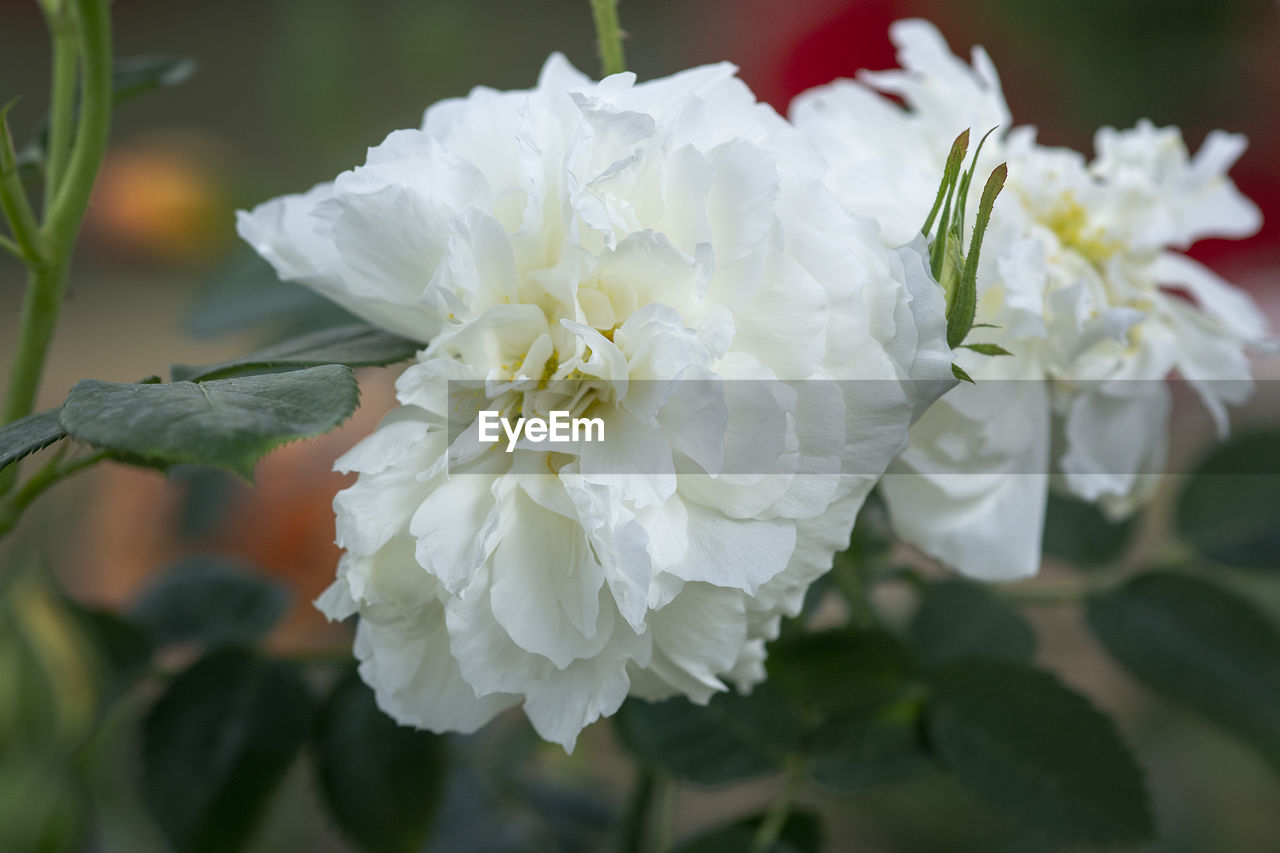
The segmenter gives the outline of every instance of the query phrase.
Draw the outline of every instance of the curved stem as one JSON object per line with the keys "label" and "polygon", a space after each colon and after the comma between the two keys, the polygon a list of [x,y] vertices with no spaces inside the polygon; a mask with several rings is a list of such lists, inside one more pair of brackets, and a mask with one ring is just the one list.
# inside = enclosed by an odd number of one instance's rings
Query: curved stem
{"label": "curved stem", "polygon": [[21,257],[28,266],[33,268],[42,264],[44,255],[39,228],[20,177],[16,160],[16,154],[7,124],[7,113],[16,102],[16,97],[0,108],[0,208],[14,235],[14,244],[18,247]]}
{"label": "curved stem", "polygon": [[76,17],[68,4],[62,3],[53,7],[45,6],[46,22],[52,36],[52,78],[48,143],[45,160],[44,211],[48,213],[61,181],[70,154],[72,123],[79,47]]}
{"label": "curved stem", "polygon": [[[69,155],[65,175],[59,178],[39,232],[39,244],[33,248],[37,257],[28,257],[29,273],[19,340],[0,417],[0,425],[9,423],[32,413],[46,357],[63,300],[70,257],[107,143],[112,103],[112,72],[109,0],[75,0],[75,9],[53,12],[64,20],[73,14],[78,26],[74,30],[82,63],[81,109],[74,144]],[[70,124],[72,87],[55,73],[53,122]],[[21,192],[21,183],[6,151],[2,178],[6,189],[0,200],[8,207],[17,201],[7,189],[11,180]],[[16,464],[0,475],[0,495],[14,486],[18,468]],[[64,34],[54,30],[55,53],[62,49],[62,61],[55,57],[55,66],[65,65],[70,46],[57,47]],[[16,237],[27,255],[19,223],[10,216]],[[9,148],[6,133],[3,148]],[[25,192],[18,197],[25,203]]]}
{"label": "curved stem", "polygon": [[54,257],[66,257],[75,241],[107,143],[112,105],[112,72],[109,0],[77,0],[80,52],[83,59],[82,104],[74,145],[71,151],[65,177],[58,188],[44,222],[43,234]]}
{"label": "curved stem", "polygon": [[14,528],[29,505],[38,497],[58,482],[80,471],[93,465],[107,457],[107,451],[98,451],[61,465],[61,454],[56,455],[25,482],[0,507],[0,537],[4,536]]}
{"label": "curved stem", "polygon": [[617,0],[590,0],[597,36],[603,76],[624,72],[626,68],[625,57],[622,41],[622,36],[617,9]]}
{"label": "curved stem", "polygon": [[1077,604],[1092,595],[1106,591],[1124,582],[1130,575],[1125,571],[1096,572],[1071,583],[1034,582],[1004,587],[999,586],[993,587],[996,594],[1006,600],[1019,605],[1070,605]]}
{"label": "curved stem", "polygon": [[623,853],[640,853],[645,849],[644,841],[648,831],[649,817],[658,785],[655,770],[642,762],[637,768],[635,779],[624,816],[619,828],[619,842],[618,849]]}
{"label": "curved stem", "polygon": [[0,235],[0,248],[9,253],[19,260],[23,260],[24,256],[21,247],[14,241],[7,237]]}
{"label": "curved stem", "polygon": [[766,853],[776,842],[789,817],[796,793],[803,778],[803,769],[802,762],[793,756],[788,760],[786,781],[782,792],[769,809],[754,835],[750,853]]}

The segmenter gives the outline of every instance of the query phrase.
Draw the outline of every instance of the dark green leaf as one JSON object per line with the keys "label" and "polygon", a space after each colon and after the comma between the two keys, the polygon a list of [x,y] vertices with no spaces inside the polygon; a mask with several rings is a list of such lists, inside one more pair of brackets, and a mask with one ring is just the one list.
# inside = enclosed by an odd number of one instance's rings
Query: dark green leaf
{"label": "dark green leaf", "polygon": [[0,428],[0,470],[13,463],[66,437],[67,433],[60,424],[57,408],[24,417]]}
{"label": "dark green leaf", "polygon": [[71,609],[78,619],[86,636],[99,656],[104,674],[105,699],[109,702],[123,694],[147,674],[152,659],[153,647],[151,639],[143,629],[123,617],[108,611],[82,607],[73,603]]}
{"label": "dark green leaf", "polygon": [[1180,534],[1199,554],[1215,562],[1242,568],[1280,569],[1280,431],[1272,430],[1237,436],[1214,450],[1197,468],[1188,481],[1179,499],[1176,525]]}
{"label": "dark green leaf", "polygon": [[848,549],[837,556],[837,560],[850,560],[862,567],[872,569],[881,568],[888,563],[895,541],[886,506],[879,492],[873,490],[867,498],[858,514]]}
{"label": "dark green leaf", "polygon": [[779,770],[787,752],[796,746],[798,725],[786,703],[768,684],[758,686],[749,697],[731,693],[717,694],[707,706],[698,706],[681,697],[658,703],[629,698],[614,718],[623,743],[640,759],[663,767],[681,778],[703,785],[716,785]]}
{"label": "dark green leaf", "polygon": [[142,777],[144,800],[177,853],[223,853],[238,849],[251,837],[275,790],[296,757],[310,726],[313,700],[307,685],[292,665],[260,659],[241,649],[224,649],[208,655],[176,679],[144,720]]}
{"label": "dark green leaf", "polygon": [[440,799],[448,760],[443,739],[437,735],[399,725],[378,708],[373,693],[354,671],[337,683],[319,714],[314,737],[317,774],[327,810],[344,834],[360,849],[377,853],[411,853],[422,848]]}
{"label": "dark green leaf", "polygon": [[771,643],[767,663],[770,684],[808,714],[816,716],[849,709],[874,707],[897,699],[913,684],[914,662],[910,651],[892,635],[880,629],[845,629],[796,635]]}
{"label": "dark green leaf", "polygon": [[112,451],[125,459],[163,469],[184,463],[226,468],[250,479],[256,461],[269,451],[292,440],[319,435],[336,427],[350,416],[358,404],[359,388],[349,367],[326,365],[279,374],[257,375],[197,383],[187,382],[147,385],[82,380],[73,387],[60,413],[61,424],[72,437]]}
{"label": "dark green leaf", "polygon": [[1179,702],[1249,743],[1280,771],[1280,633],[1266,615],[1244,599],[1201,579],[1167,573],[1151,573],[1138,576],[1115,591],[1094,596],[1088,603],[1088,620],[1095,634],[1118,661],[1141,682],[1162,695]]}
{"label": "dark green leaf", "polygon": [[421,344],[367,324],[354,324],[315,332],[271,346],[251,355],[214,365],[199,367],[175,365],[170,369],[173,380],[205,381],[236,375],[281,368],[293,369],[328,364],[342,364],[351,367],[382,366],[409,359],[421,348]]}
{"label": "dark green leaf", "polygon": [[[750,850],[754,851],[753,843],[757,832],[766,815],[761,814],[701,834],[677,845],[674,849],[675,853],[743,853]],[[821,819],[817,814],[806,810],[793,810],[787,817],[775,840],[766,847],[762,848],[761,853],[818,853],[822,848],[823,833]]]}
{"label": "dark green leaf", "polygon": [[193,58],[170,55],[155,54],[116,58],[113,64],[112,75],[113,92],[115,103],[119,104],[149,90],[165,87],[173,87],[183,84],[196,72],[198,65]]}
{"label": "dark green leaf", "polygon": [[182,561],[165,572],[137,601],[131,614],[134,621],[145,629],[156,644],[161,646],[195,642],[209,646],[226,643],[252,643],[267,634],[289,607],[290,597],[286,589],[234,561],[217,557],[195,557]]}
{"label": "dark green leaf", "polygon": [[238,252],[221,268],[211,275],[190,310],[185,324],[187,331],[198,337],[212,337],[265,326],[274,327],[275,339],[358,322],[358,318],[304,286],[281,281],[269,263],[247,248]]}
{"label": "dark green leaf", "polygon": [[953,363],[951,367],[954,376],[958,379],[972,384],[976,384],[970,375],[964,370],[957,365]]}
{"label": "dark green leaf", "polygon": [[66,760],[54,755],[24,751],[5,756],[0,762],[0,850],[16,853],[68,853],[85,849],[85,829],[89,804],[81,781],[73,776],[73,769]]}
{"label": "dark green leaf", "polygon": [[1023,617],[981,585],[961,580],[945,580],[929,585],[910,626],[909,637],[916,653],[922,662],[932,665],[939,665],[968,658],[1005,659],[1028,663],[1035,650],[1034,633]]}
{"label": "dark green leaf", "polygon": [[907,696],[899,701],[870,710],[839,714],[820,725],[811,736],[809,769],[814,778],[831,787],[842,789],[860,789],[912,778],[937,768],[924,738],[920,698],[916,696]]}
{"label": "dark green leaf", "polygon": [[951,664],[937,671],[931,679],[934,695],[928,714],[930,736],[941,758],[963,784],[1010,816],[1068,842],[1110,844],[1137,842],[1149,839],[1155,832],[1141,772],[1111,722],[1083,697],[1065,688],[1049,674],[1006,662],[970,660]]}
{"label": "dark green leaf", "polygon": [[1042,546],[1045,553],[1059,558],[1081,567],[1101,565],[1114,561],[1123,555],[1131,539],[1135,524],[1132,518],[1117,522],[1111,521],[1096,505],[1051,491],[1049,495]]}

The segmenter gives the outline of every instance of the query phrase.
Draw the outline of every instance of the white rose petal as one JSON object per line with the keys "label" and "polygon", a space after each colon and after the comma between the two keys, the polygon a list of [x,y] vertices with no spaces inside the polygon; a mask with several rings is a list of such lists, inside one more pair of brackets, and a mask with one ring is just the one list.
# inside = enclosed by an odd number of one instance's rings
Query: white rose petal
{"label": "white rose petal", "polygon": [[[953,55],[936,29],[924,21],[900,21],[891,28],[902,68],[815,88],[795,99],[791,117],[821,150],[831,167],[825,182],[851,211],[879,219],[891,244],[906,240],[925,222],[952,139],[968,128],[974,143],[992,128],[977,165],[967,209],[975,211],[983,179],[998,163],[1008,162],[1008,177],[984,240],[978,271],[978,321],[997,328],[976,328],[969,339],[999,343],[1014,357],[986,357],[962,350],[957,362],[978,381],[949,392],[912,430],[910,447],[894,465],[883,487],[896,528],[911,542],[965,573],[988,580],[1032,575],[1038,570],[1045,494],[1051,484],[1123,516],[1148,497],[1164,458],[1169,396],[1159,381],[1175,370],[1196,387],[1222,432],[1227,428],[1226,406],[1247,399],[1251,386],[1247,349],[1268,336],[1263,316],[1248,296],[1176,251],[1205,236],[1242,237],[1258,229],[1259,213],[1225,175],[1245,147],[1243,137],[1215,132],[1191,158],[1177,128],[1156,128],[1145,120],[1129,131],[1099,130],[1094,160],[1036,143],[1034,128],[1013,127],[995,70],[985,52],[975,49],[971,66]],[[994,441],[989,421],[1009,417],[1014,427]],[[1049,387],[1031,390],[1020,386],[1047,382]],[[1055,434],[1064,441],[1051,458]],[[1191,294],[1192,304],[1170,289]]]}
{"label": "white rose petal", "polygon": [[[318,603],[332,616],[361,615],[356,653],[383,709],[404,723],[440,730],[472,730],[498,712],[520,703],[539,734],[570,749],[584,725],[614,712],[629,693],[655,699],[680,694],[702,703],[731,684],[745,689],[764,678],[764,643],[847,542],[861,501],[905,443],[910,422],[952,383],[942,292],[925,271],[922,244],[886,249],[875,223],[849,214],[821,184],[821,159],[797,131],[756,99],[728,65],[708,66],[643,84],[624,73],[594,84],[557,55],[550,57],[534,90],[513,93],[480,89],[428,109],[422,130],[398,131],[369,152],[367,163],[304,195],[277,199],[240,216],[240,231],[285,277],[304,281],[372,322],[430,344],[396,383],[401,407],[340,462],[360,479],[334,501],[344,556],[337,581]],[[607,441],[556,448],[523,437],[510,453],[475,438],[476,400],[513,400],[522,413],[544,413],[566,402],[565,379],[578,389],[570,403],[605,421]]]}

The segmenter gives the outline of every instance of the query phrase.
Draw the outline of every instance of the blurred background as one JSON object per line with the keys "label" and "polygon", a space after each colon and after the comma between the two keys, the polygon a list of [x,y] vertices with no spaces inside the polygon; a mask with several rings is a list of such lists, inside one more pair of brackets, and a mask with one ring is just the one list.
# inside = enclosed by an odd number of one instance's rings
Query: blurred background
{"label": "blurred background", "polygon": [[[79,377],[129,381],[182,364],[217,362],[290,331],[331,324],[339,313],[304,293],[275,285],[237,244],[232,212],[282,193],[299,191],[363,161],[365,150],[396,128],[416,126],[426,105],[481,84],[505,89],[531,86],[547,53],[558,49],[589,74],[598,70],[587,0],[185,0],[115,0],[116,55],[167,53],[194,58],[199,70],[188,83],[121,106],[88,218],[38,408],[54,406]],[[620,6],[630,66],[643,78],[728,58],[759,95],[781,111],[800,90],[895,61],[886,28],[897,17],[923,16],[937,23],[959,54],[984,44],[999,68],[1015,120],[1040,127],[1042,141],[1089,151],[1098,125],[1131,126],[1139,117],[1181,126],[1192,150],[1213,127],[1246,133],[1251,145],[1231,175],[1265,212],[1263,232],[1245,242],[1205,241],[1192,254],[1248,290],[1280,328],[1280,5],[1270,0],[1078,0],[1073,2],[898,0],[629,0]],[[326,624],[309,604],[333,578],[331,498],[346,479],[328,471],[333,459],[369,430],[392,404],[389,371],[366,371],[364,404],[354,420],[330,436],[275,452],[260,466],[256,491],[223,474],[197,473],[170,478],[120,467],[96,469],[34,507],[0,558],[46,560],[76,598],[109,607],[131,601],[153,573],[191,554],[219,554],[259,568],[291,588],[293,605],[270,641],[278,650],[347,649],[347,630]],[[1119,718],[1147,770],[1170,851],[1280,850],[1280,782],[1247,750],[1151,700],[1107,662],[1081,630],[1074,610],[1036,612],[1042,659]],[[595,849],[595,833],[623,798],[630,778],[607,725],[593,726],[572,758],[535,744],[517,717],[457,746],[475,773],[453,780],[435,849]],[[802,797],[830,818],[830,849],[856,851],[1026,850],[1028,843],[949,782],[930,779],[854,795]],[[23,95],[9,118],[17,140],[26,140],[47,108],[49,52],[43,20],[31,0],[0,0],[0,98]],[[345,850],[320,815],[305,778],[290,779],[260,849]],[[767,802],[776,787],[769,780],[724,792],[682,788],[673,812],[676,836]],[[0,257],[0,371],[6,372],[18,326],[22,279],[18,264]],[[152,849],[155,833],[135,814],[116,849]],[[1208,439],[1201,418],[1176,437],[1181,454],[1197,454]],[[1274,358],[1259,370],[1280,379]]]}

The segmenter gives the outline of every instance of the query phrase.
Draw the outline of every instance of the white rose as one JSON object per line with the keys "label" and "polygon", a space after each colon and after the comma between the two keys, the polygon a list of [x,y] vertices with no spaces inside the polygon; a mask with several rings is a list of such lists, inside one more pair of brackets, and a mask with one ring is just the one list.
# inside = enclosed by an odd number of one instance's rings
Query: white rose
{"label": "white rose", "polygon": [[[822,186],[818,155],[722,63],[639,84],[628,73],[593,82],[553,54],[532,91],[479,90],[428,109],[422,130],[395,131],[361,166],[303,195],[278,198],[240,216],[239,231],[285,278],[305,282],[371,321],[430,344],[397,382],[400,407],[337,464],[361,476],[335,500],[341,559],[338,579],[318,604],[332,619],[360,613],[355,652],[382,708],[401,722],[437,730],[473,731],[505,708],[521,704],[538,733],[571,749],[582,727],[617,710],[628,693],[653,699],[682,694],[702,704],[729,682],[745,689],[763,678],[764,645],[847,541],[862,499],[906,440],[910,420],[950,382],[943,299],[917,247],[887,250],[874,223],[848,214]],[[479,407],[448,379],[477,380],[484,402],[529,415],[557,408],[564,379],[581,389],[590,414],[607,420],[606,442],[550,452],[547,444],[479,445],[471,425]]]}
{"label": "white rose", "polygon": [[1013,128],[995,70],[985,51],[975,47],[970,66],[953,55],[936,29],[924,21],[900,21],[890,29],[903,70],[862,74],[861,82],[841,81],[803,93],[792,106],[792,120],[817,144],[831,165],[826,183],[850,210],[879,219],[890,243],[911,238],[926,218],[951,141],[967,127],[975,141],[990,129],[967,203],[972,212],[985,175],[999,162],[1008,162],[1008,177],[984,241],[979,269],[978,321],[999,327],[976,329],[969,338],[1002,344],[1014,357],[986,357],[965,350],[957,360],[978,382],[952,390],[913,428],[910,446],[882,484],[897,531],[929,553],[972,576],[999,580],[1032,575],[1038,568],[1047,491],[1051,484],[1122,516],[1146,499],[1164,462],[1170,392],[1160,380],[1175,370],[1194,385],[1222,431],[1226,429],[1225,405],[1242,403],[1252,390],[1246,348],[1266,337],[1265,321],[1249,297],[1178,251],[1204,236],[1241,237],[1257,230],[1260,214],[1225,175],[1246,144],[1241,137],[1214,131],[1191,159],[1178,131],[1141,122],[1129,131],[1099,130],[1092,163],[1070,150],[1037,145],[1033,127]]}

